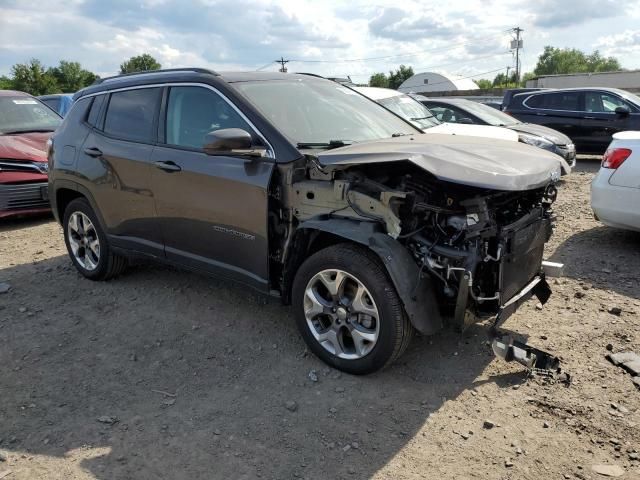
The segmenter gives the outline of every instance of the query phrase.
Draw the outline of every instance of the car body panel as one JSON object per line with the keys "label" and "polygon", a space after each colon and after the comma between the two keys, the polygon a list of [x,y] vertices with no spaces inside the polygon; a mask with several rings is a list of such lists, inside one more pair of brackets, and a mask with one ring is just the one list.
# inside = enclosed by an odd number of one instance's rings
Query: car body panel
{"label": "car body panel", "polygon": [[441,180],[472,186],[500,190],[528,190],[547,185],[549,181],[560,177],[560,165],[556,155],[519,143],[478,137],[458,136],[447,136],[440,134],[422,134],[351,145],[319,153],[318,158],[323,165],[338,165],[409,160]]}
{"label": "car body panel", "polygon": [[0,218],[4,218],[17,215],[25,215],[43,213],[50,211],[48,198],[47,183],[48,178],[47,174],[48,166],[46,152],[46,143],[52,133],[36,132],[29,133],[0,135]]}
{"label": "car body panel", "polygon": [[630,149],[633,153],[616,169],[602,167],[593,179],[591,187],[591,206],[598,220],[606,225],[617,228],[640,231],[640,185],[640,132],[636,131],[616,133],[609,148],[623,148]]}
{"label": "car body panel", "polygon": [[180,171],[164,171],[156,167],[151,174],[151,188],[153,192],[157,217],[165,247],[167,259],[237,280],[263,290],[268,286],[268,243],[267,226],[268,186],[275,163],[267,159],[254,159],[226,156],[211,156],[199,151],[191,151],[165,146],[157,146],[152,155],[152,162],[172,162],[181,167]]}

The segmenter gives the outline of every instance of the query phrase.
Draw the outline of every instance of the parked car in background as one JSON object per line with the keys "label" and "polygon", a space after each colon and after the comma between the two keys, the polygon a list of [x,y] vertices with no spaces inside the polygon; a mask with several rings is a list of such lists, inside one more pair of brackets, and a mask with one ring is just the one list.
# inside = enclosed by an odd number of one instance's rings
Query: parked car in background
{"label": "parked car in background", "polygon": [[640,131],[628,131],[614,134],[612,142],[604,155],[601,167],[599,171],[592,181],[591,198],[591,205],[596,219],[609,226],[625,229],[640,231]]}
{"label": "parked car in background", "polygon": [[486,102],[481,102],[481,103],[497,110],[502,110],[502,102],[496,101],[484,101]]}
{"label": "parked car in background", "polygon": [[[542,270],[544,246],[551,236],[559,166],[556,155],[515,142],[458,135],[425,135],[416,127],[348,87],[314,76],[266,72],[218,73],[202,69],[179,69],[107,78],[77,93],[75,104],[52,139],[49,183],[54,214],[61,223],[68,254],[78,271],[89,279],[104,280],[122,273],[128,257],[141,255],[234,280],[293,304],[295,321],[310,349],[331,366],[356,374],[369,373],[393,362],[407,348],[414,329],[428,335],[440,330],[447,323],[463,328],[480,319],[493,320],[493,333],[527,299],[535,294],[543,304],[551,295]],[[521,350],[508,358],[536,360],[536,356]]]}
{"label": "parked car in background", "polygon": [[48,164],[47,159],[47,143],[52,133],[62,121],[61,117],[34,97],[25,93],[7,90],[0,90],[0,218],[9,216],[45,212],[50,210],[47,181]]}
{"label": "parked car in background", "polygon": [[480,125],[488,125],[510,129],[518,133],[521,142],[556,153],[566,160],[571,167],[575,166],[576,156],[575,147],[569,137],[555,130],[544,126],[522,122],[512,116],[483,104],[466,99],[432,98],[414,96],[433,112],[439,120],[447,122]]}
{"label": "parked car in background", "polygon": [[73,94],[52,94],[50,95],[46,95],[35,97],[37,98],[61,116],[64,117],[70,108],[73,102]]}
{"label": "parked car in background", "polygon": [[[522,141],[522,134],[501,125],[495,126],[474,124],[470,121],[457,123],[454,115],[446,115],[438,116],[423,103],[428,98],[420,95],[407,94],[391,89],[372,87],[353,87],[353,89],[374,100],[429,134],[441,134],[474,136],[512,141]],[[559,157],[563,175],[571,172],[571,166],[563,157]]]}
{"label": "parked car in background", "polygon": [[611,141],[614,133],[631,130],[640,130],[640,97],[623,90],[608,88],[572,88],[565,89],[544,90],[514,94],[505,106],[504,111],[522,121],[546,126],[559,131],[570,137],[579,153],[603,153]]}
{"label": "parked car in background", "polygon": [[410,122],[426,133],[433,134],[450,134],[474,136],[512,141],[518,141],[518,135],[508,130],[501,128],[486,126],[454,124],[440,121],[429,109],[409,95],[392,89],[373,87],[351,87],[356,91],[384,106],[397,115]]}

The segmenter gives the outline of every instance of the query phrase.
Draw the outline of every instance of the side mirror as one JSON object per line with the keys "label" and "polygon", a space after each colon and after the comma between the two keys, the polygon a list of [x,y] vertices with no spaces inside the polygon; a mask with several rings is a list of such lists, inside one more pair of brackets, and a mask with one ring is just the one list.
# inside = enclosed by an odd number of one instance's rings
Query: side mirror
{"label": "side mirror", "polygon": [[630,111],[628,107],[624,106],[620,106],[615,109],[615,114],[621,116],[626,116],[630,114]]}
{"label": "side mirror", "polygon": [[249,132],[238,128],[229,128],[227,129],[221,129],[212,131],[205,135],[203,148],[206,154],[211,155],[220,155],[236,153],[237,154],[250,154],[252,146],[252,138]]}
{"label": "side mirror", "polygon": [[472,119],[467,117],[463,117],[465,118],[461,118],[457,123],[462,124],[472,124],[474,123]]}

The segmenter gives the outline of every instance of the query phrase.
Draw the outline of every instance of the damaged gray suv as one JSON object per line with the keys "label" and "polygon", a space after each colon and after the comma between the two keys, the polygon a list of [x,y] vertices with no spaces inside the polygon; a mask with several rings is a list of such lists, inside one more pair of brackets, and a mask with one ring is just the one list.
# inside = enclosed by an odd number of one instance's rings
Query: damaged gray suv
{"label": "damaged gray suv", "polygon": [[[414,331],[429,335],[448,325],[462,329],[479,320],[491,318],[493,331],[523,302],[535,293],[543,304],[551,294],[542,270],[543,249],[552,232],[553,209],[560,166],[554,155],[526,145],[476,137],[425,134],[381,106],[345,86],[313,76],[275,73],[218,73],[202,69],[176,69],[106,78],[76,94],[74,105],[49,144],[49,189],[53,211],[62,225],[69,256],[82,276],[102,281],[119,275],[132,257],[146,257],[231,279],[292,304],[299,330],[312,351],[330,365],[353,374],[370,373],[394,361],[405,351]],[[503,339],[496,348],[532,367],[542,353]]]}

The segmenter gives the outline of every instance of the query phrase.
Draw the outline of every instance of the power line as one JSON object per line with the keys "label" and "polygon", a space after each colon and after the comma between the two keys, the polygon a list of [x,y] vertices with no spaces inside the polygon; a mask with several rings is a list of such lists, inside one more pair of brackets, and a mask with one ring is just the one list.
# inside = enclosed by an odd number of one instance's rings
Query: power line
{"label": "power line", "polygon": [[281,59],[277,60],[275,60],[275,63],[280,63],[281,65],[280,72],[285,73],[287,72],[287,69],[285,65],[291,61],[289,60],[285,60],[281,55]]}
{"label": "power line", "polygon": [[[435,69],[454,65],[465,64],[485,59],[507,54],[508,52],[501,52],[479,57],[469,60],[458,61],[450,63],[438,65],[425,66],[411,67],[416,71],[421,71],[431,69]],[[356,77],[363,77],[372,75],[380,72],[373,72],[375,73],[361,74],[353,74],[349,76]]]}
{"label": "power line", "polygon": [[273,65],[274,62],[270,62],[256,69],[255,71],[260,71],[272,65]]}
{"label": "power line", "polygon": [[475,43],[488,38],[493,38],[512,31],[510,28],[509,30],[501,31],[485,37],[481,37],[456,44],[451,44],[444,46],[436,47],[411,53],[376,57],[343,59],[321,60],[289,59],[291,62],[306,63],[348,63],[362,61],[384,60],[394,58],[410,57],[420,55],[423,53],[446,50],[459,46],[462,46]]}

